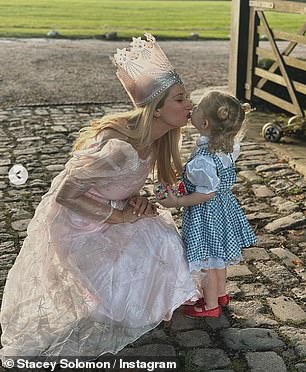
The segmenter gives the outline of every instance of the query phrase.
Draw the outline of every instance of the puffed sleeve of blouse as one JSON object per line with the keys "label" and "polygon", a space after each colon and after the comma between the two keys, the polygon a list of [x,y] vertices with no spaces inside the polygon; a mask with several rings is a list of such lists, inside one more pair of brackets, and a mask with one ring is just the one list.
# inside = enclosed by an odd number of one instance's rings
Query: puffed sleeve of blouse
{"label": "puffed sleeve of blouse", "polygon": [[187,163],[186,170],[186,175],[189,180],[192,184],[196,186],[196,192],[207,194],[216,191],[219,184],[220,184],[220,180],[217,174],[217,169],[215,163],[211,157],[203,155],[199,155]]}
{"label": "puffed sleeve of blouse", "polygon": [[[111,203],[112,199],[113,181],[119,177],[128,177],[130,173],[137,165],[137,153],[130,144],[122,140],[113,138],[103,142],[96,142],[86,149],[73,152],[73,155],[66,165],[66,176],[58,192],[57,199],[61,204],[69,206],[66,200],[70,200],[70,205],[73,205],[72,201],[77,199],[85,195],[96,201],[96,203],[88,203],[84,202],[82,205],[82,214],[89,217],[95,214],[95,208],[98,208],[100,220],[107,219],[112,212],[112,207]],[[99,190],[98,194],[95,190]]]}

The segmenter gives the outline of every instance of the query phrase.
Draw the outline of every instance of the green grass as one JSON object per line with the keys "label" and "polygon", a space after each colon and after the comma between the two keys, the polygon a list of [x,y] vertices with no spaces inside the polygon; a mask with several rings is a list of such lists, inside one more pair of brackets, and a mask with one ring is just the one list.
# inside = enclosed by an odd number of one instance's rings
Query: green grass
{"label": "green grass", "polygon": [[267,12],[266,14],[267,16],[268,22],[271,28],[279,31],[283,31],[297,33],[297,32],[302,26],[305,22],[305,15],[290,14],[282,13],[271,12]]}
{"label": "green grass", "polygon": [[[0,0],[0,37],[44,37],[49,30],[54,29],[64,37],[97,37],[109,32],[116,31],[119,38],[128,38],[142,35],[144,31],[148,31],[159,37],[168,38],[189,38],[191,33],[197,33],[202,38],[213,38],[225,39],[229,38],[230,30],[230,1],[161,0]],[[285,31],[296,31],[302,22],[303,16],[299,20],[277,14],[274,18],[277,22],[278,17],[282,16],[279,22]]]}

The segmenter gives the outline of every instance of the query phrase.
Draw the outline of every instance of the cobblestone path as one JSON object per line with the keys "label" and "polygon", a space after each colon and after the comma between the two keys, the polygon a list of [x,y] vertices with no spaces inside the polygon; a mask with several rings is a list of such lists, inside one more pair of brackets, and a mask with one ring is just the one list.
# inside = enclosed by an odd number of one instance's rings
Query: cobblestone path
{"label": "cobblestone path", "polygon": [[[237,163],[238,179],[234,191],[257,234],[258,240],[256,246],[244,250],[244,262],[229,269],[228,287],[233,299],[221,318],[216,320],[195,320],[184,318],[180,308],[176,311],[172,320],[163,324],[122,351],[122,355],[178,356],[181,363],[180,371],[261,372],[306,371],[306,314],[304,310],[306,273],[304,268],[306,240],[305,224],[306,181],[273,152],[266,143],[243,142],[242,153]],[[0,254],[1,258],[0,277],[1,295],[7,273],[16,258],[26,234],[26,228],[42,196],[48,190],[52,178],[61,171],[69,157],[72,142],[77,135],[80,125],[84,126],[90,119],[111,111],[126,110],[128,105],[99,105],[30,107],[0,110]],[[24,186],[14,186],[8,182],[8,171],[13,164],[23,164],[29,172],[29,179]],[[193,147],[197,134],[193,128],[187,127],[184,131],[182,154],[186,158]],[[142,192],[152,196],[152,183],[149,178]],[[180,227],[181,213],[173,209],[174,218]]]}

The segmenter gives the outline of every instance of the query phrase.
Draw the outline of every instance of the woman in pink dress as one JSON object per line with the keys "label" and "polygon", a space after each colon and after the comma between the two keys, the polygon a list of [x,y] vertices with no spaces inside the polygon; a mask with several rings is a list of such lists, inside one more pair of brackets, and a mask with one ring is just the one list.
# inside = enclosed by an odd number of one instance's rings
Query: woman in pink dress
{"label": "woman in pink dress", "polygon": [[145,198],[138,194],[155,164],[159,181],[172,184],[181,166],[178,148],[181,127],[186,125],[192,107],[181,80],[152,36],[146,33],[147,40],[134,39],[129,50],[123,49],[114,56],[114,62],[117,67],[117,75],[135,104],[134,111],[105,117],[92,122],[91,126],[82,131],[74,146],[72,157],[67,163],[64,170],[54,179],[48,192],[42,199],[28,227],[28,235],[13,267],[9,272],[4,292],[1,312],[2,346],[0,353],[2,360],[11,356],[42,356],[49,358],[63,356],[98,356],[108,352],[115,353],[158,325],[161,321],[170,319],[174,310],[194,295],[195,289],[184,257],[182,243],[170,213],[164,210],[159,211]]}

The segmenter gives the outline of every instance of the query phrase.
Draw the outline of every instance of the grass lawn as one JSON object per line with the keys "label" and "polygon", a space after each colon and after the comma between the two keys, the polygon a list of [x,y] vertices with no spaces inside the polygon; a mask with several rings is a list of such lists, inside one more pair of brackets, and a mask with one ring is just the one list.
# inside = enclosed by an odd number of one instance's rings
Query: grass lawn
{"label": "grass lawn", "polygon": [[[229,38],[230,30],[230,1],[158,0],[0,0],[0,37],[44,37],[52,28],[65,37],[77,37],[81,38],[101,36],[107,32],[116,31],[119,38],[128,38],[142,35],[144,31],[148,31],[159,37],[168,38],[189,38],[192,33],[197,33],[202,38],[215,39],[213,38],[225,39]],[[301,25],[304,19],[303,15],[299,16],[282,14],[274,14],[271,20],[274,24],[279,24],[279,28],[286,31],[296,31]]]}

